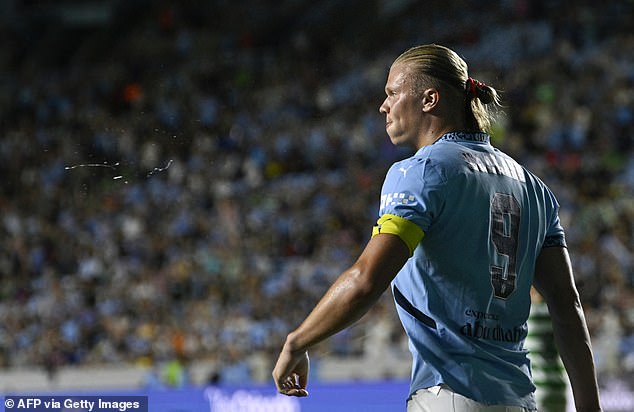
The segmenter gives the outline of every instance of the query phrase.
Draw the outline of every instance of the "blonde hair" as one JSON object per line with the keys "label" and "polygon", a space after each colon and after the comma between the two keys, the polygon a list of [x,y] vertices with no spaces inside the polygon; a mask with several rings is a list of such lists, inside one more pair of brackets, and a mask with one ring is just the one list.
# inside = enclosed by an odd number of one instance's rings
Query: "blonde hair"
{"label": "blonde hair", "polygon": [[417,94],[422,92],[426,87],[434,87],[441,88],[443,83],[464,95],[465,116],[466,128],[471,131],[489,131],[497,111],[501,106],[498,92],[494,88],[469,77],[467,64],[459,55],[449,48],[434,44],[416,46],[409,49],[396,58],[392,65],[405,64],[411,70],[413,92]]}

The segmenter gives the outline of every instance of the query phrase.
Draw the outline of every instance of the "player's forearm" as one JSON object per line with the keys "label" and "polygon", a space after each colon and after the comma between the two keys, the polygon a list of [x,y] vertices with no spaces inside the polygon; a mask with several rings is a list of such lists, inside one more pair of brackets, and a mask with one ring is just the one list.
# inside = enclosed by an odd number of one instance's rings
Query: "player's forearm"
{"label": "player's forearm", "polygon": [[576,408],[578,412],[594,412],[601,411],[590,338],[581,307],[578,301],[571,307],[564,316],[553,316],[553,328],[557,347],[569,377],[573,391]]}
{"label": "player's forearm", "polygon": [[388,285],[369,281],[360,268],[353,266],[342,274],[326,293],[302,324],[294,331],[289,334],[286,341],[287,348],[294,352],[307,350],[316,344],[342,330],[361,318],[378,299]]}
{"label": "player's forearm", "polygon": [[287,337],[285,347],[293,352],[304,351],[345,328],[362,317],[377,300],[385,290],[409,257],[409,252],[405,243],[395,235],[387,234],[379,234],[371,238],[358,260],[348,269],[341,274],[301,325]]}

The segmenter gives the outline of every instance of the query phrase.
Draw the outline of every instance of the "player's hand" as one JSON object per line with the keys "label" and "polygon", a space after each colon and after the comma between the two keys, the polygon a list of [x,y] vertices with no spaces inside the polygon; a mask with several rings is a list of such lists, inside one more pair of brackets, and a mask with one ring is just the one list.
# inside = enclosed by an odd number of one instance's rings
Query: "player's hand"
{"label": "player's hand", "polygon": [[307,352],[294,353],[290,350],[285,345],[280,354],[274,369],[272,373],[275,384],[279,393],[289,396],[304,397],[309,395],[306,389],[308,381],[309,365],[309,358]]}

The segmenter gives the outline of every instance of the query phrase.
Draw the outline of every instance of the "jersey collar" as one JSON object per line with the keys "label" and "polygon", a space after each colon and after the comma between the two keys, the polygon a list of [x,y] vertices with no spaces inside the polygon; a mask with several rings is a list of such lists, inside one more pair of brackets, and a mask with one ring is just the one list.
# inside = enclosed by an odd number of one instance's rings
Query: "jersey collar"
{"label": "jersey collar", "polygon": [[486,143],[490,143],[490,137],[486,132],[482,132],[455,131],[457,132],[450,132],[445,134],[436,141],[469,141]]}

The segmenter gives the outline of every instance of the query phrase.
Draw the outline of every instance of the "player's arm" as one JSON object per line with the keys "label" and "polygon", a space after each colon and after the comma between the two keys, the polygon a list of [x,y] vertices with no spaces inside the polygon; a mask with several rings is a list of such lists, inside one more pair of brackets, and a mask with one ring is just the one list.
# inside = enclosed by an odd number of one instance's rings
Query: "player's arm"
{"label": "player's arm", "polygon": [[290,334],[287,339],[287,343],[292,350],[303,351],[347,327],[362,317],[379,298],[386,289],[393,278],[402,267],[409,256],[408,250],[403,241],[396,236],[383,234],[371,238],[364,251],[358,259],[351,267],[344,271],[328,290],[299,328]]}
{"label": "player's arm", "polygon": [[580,412],[594,412],[601,411],[598,388],[589,333],[578,293],[574,281],[573,273],[567,249],[563,247],[550,247],[542,249],[536,264],[534,285],[537,290],[545,299],[552,319],[555,342],[569,377],[573,391],[576,410]]}
{"label": "player's arm", "polygon": [[308,366],[307,349],[347,327],[362,317],[379,298],[410,256],[410,250],[404,241],[396,235],[381,233],[372,237],[357,261],[340,275],[300,326],[288,335],[273,372],[273,378],[280,393],[297,396],[306,396]]}

